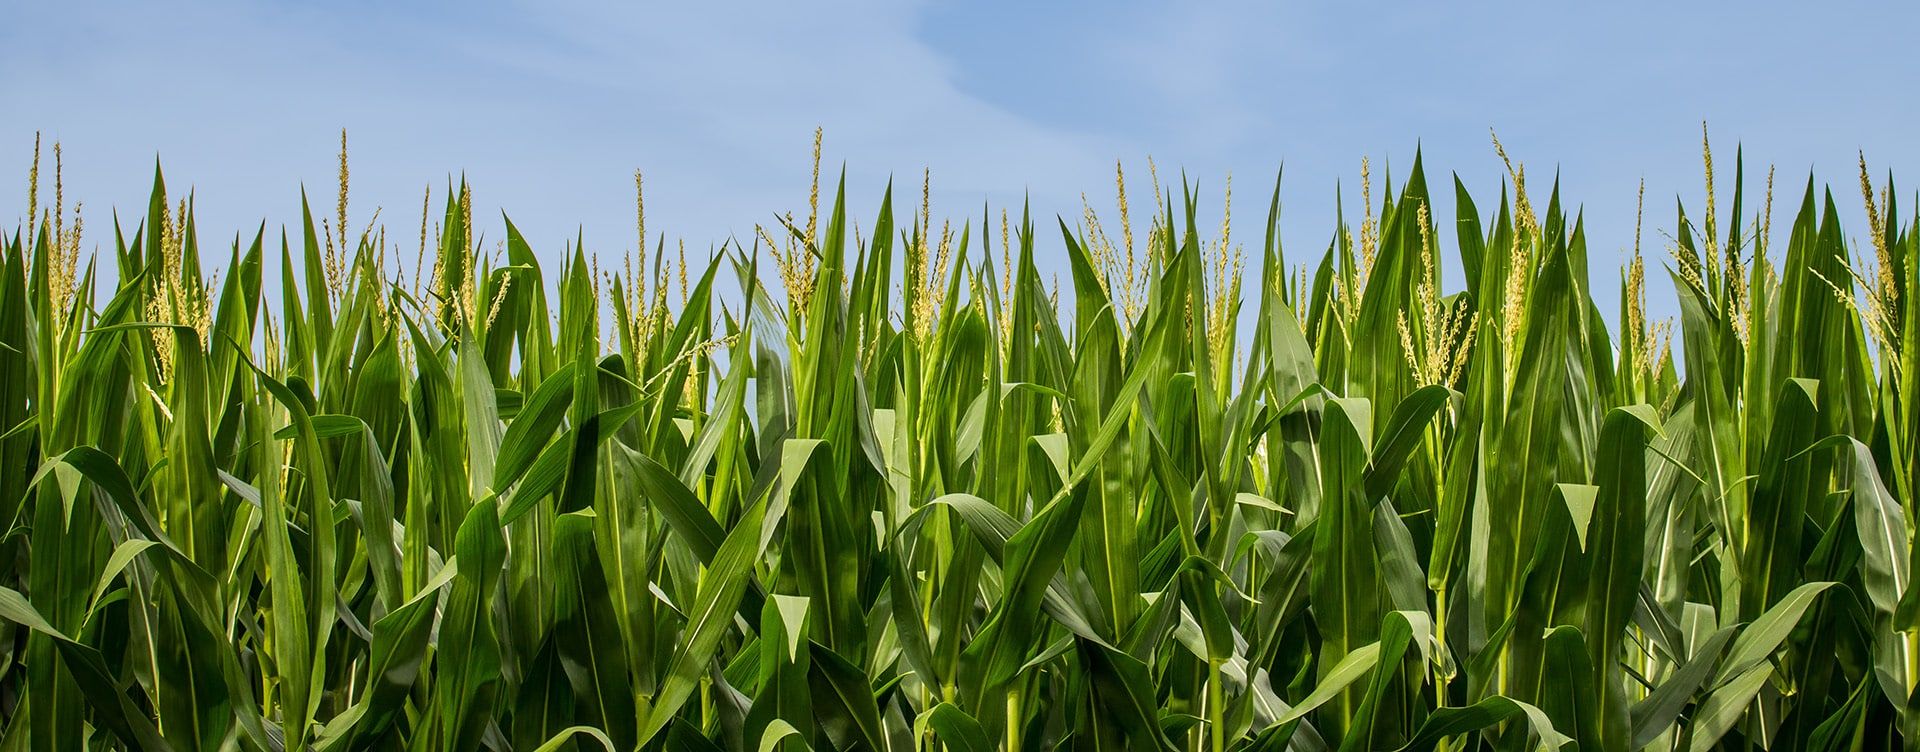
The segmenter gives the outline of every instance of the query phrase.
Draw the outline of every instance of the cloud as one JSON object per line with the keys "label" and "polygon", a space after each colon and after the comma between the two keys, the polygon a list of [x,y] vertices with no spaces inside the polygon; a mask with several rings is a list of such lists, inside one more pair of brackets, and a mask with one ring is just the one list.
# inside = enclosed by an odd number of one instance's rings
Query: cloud
{"label": "cloud", "polygon": [[[1018,201],[1029,186],[1045,185],[1062,203],[1091,178],[1096,186],[1122,141],[1109,135],[1037,123],[954,87],[955,65],[916,37],[917,9],[882,3],[818,6],[701,4],[633,10],[623,4],[574,2],[481,4],[475,8],[359,6],[325,13],[291,6],[206,5],[159,12],[132,5],[54,16],[49,24],[83,28],[55,58],[80,62],[37,80],[10,64],[9,89],[47,105],[41,127],[68,144],[70,186],[130,211],[143,204],[151,155],[160,153],[175,188],[198,186],[201,226],[214,236],[267,219],[270,227],[297,220],[297,187],[304,182],[320,214],[329,214],[338,127],[350,130],[356,220],[380,206],[395,235],[410,235],[423,183],[439,188],[463,171],[474,183],[481,215],[504,206],[541,251],[552,254],[581,230],[591,250],[613,253],[633,247],[631,173],[637,167],[647,174],[649,227],[704,248],[770,220],[776,209],[804,213],[812,129],[826,128],[826,181],[846,163],[855,216],[868,218],[889,173],[904,194],[917,193],[921,168],[933,170],[936,208],[970,217],[982,201]],[[53,46],[39,42],[7,54],[14,60],[45,60]],[[24,172],[23,149],[12,149],[0,164]],[[8,127],[9,142],[30,138],[17,118]]]}

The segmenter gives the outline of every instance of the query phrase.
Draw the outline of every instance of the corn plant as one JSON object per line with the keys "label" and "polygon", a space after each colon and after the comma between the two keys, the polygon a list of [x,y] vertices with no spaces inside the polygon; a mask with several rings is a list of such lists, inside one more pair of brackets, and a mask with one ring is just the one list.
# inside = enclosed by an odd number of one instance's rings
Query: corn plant
{"label": "corn plant", "polygon": [[[1342,212],[1324,249],[1290,258],[1281,241],[1278,178],[1252,250],[1200,225],[1201,191],[1157,182],[1136,218],[1119,172],[1116,238],[1093,209],[1049,224],[1020,211],[935,222],[924,182],[919,210],[896,215],[891,187],[865,233],[849,220],[843,181],[821,202],[817,145],[811,209],[690,266],[640,223],[637,251],[606,271],[581,243],[538,254],[512,223],[478,220],[464,182],[427,199],[413,269],[378,225],[349,232],[345,144],[336,214],[240,236],[220,263],[157,168],[145,217],[88,252],[77,210],[39,208],[37,155],[27,223],[0,250],[0,749],[357,750],[916,750],[1887,749],[1919,747],[1920,598],[1912,582],[1920,360],[1920,240],[1861,163],[1869,242],[1850,246],[1834,197],[1809,179],[1781,246],[1771,243],[1773,175],[1755,212],[1737,159],[1730,211],[1716,207],[1710,150],[1704,214],[1676,207],[1669,243],[1679,325],[1648,320],[1638,238],[1611,324],[1595,302],[1585,226],[1554,189],[1542,207],[1514,162],[1487,214],[1456,176],[1454,233],[1441,232],[1422,161],[1376,196],[1366,167],[1357,225]],[[1465,289],[1442,292],[1442,261],[1459,263]]]}

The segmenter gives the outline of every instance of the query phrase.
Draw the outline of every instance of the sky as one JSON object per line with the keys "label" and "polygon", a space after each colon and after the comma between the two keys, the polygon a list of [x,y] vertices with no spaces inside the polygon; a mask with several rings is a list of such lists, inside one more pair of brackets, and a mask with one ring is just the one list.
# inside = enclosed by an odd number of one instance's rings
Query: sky
{"label": "sky", "polygon": [[[1443,228],[1454,216],[1448,175],[1456,173],[1486,210],[1497,201],[1505,173],[1490,143],[1491,128],[1542,194],[1557,173],[1564,198],[1585,214],[1598,303],[1612,317],[1618,272],[1633,247],[1637,188],[1644,179],[1648,208],[1642,242],[1651,266],[1661,262],[1679,199],[1697,216],[1704,203],[1700,129],[1710,127],[1720,191],[1730,194],[1736,145],[1745,151],[1749,192],[1757,202],[1775,165],[1779,237],[1809,176],[1832,188],[1852,239],[1865,242],[1857,163],[1863,151],[1877,180],[1920,170],[1911,34],[1920,10],[1869,3],[1519,3],[809,2],[251,2],[215,1],[18,3],[0,29],[0,95],[10,102],[0,126],[0,225],[23,219],[34,134],[43,136],[43,190],[55,140],[63,143],[66,202],[84,201],[90,244],[107,241],[111,208],[130,232],[143,209],[157,158],[175,196],[192,188],[202,243],[218,265],[236,236],[297,225],[303,185],[318,215],[332,216],[341,128],[348,132],[354,234],[379,207],[392,244],[416,249],[422,194],[466,177],[489,239],[502,238],[502,209],[544,258],[556,261],[575,237],[606,264],[635,247],[633,171],[644,172],[648,234],[684,241],[695,259],[787,211],[805,217],[814,129],[824,128],[824,182],[845,170],[852,217],[869,228],[889,179],[903,214],[917,202],[923,171],[931,173],[933,214],[961,221],[1028,205],[1041,229],[1042,272],[1065,270],[1053,217],[1078,218],[1084,196],[1113,228],[1115,162],[1125,163],[1136,202],[1145,196],[1149,157],[1166,184],[1183,174],[1199,188],[1210,227],[1230,173],[1237,234],[1256,256],[1259,221],[1283,164],[1281,237],[1292,262],[1317,257],[1333,233],[1336,192],[1357,203],[1361,158],[1372,160],[1376,202],[1386,175],[1400,180],[1420,150]],[[1649,273],[1654,313],[1675,310],[1664,274]],[[1460,288],[1451,237],[1441,238],[1449,289]]]}

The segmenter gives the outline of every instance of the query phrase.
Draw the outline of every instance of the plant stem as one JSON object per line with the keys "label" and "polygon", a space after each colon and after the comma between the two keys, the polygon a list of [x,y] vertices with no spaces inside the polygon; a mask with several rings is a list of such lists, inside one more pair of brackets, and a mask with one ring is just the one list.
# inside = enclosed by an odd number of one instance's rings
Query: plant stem
{"label": "plant stem", "polygon": [[1008,688],[1006,704],[1007,712],[1007,743],[1005,748],[1011,752],[1018,752],[1021,747],[1020,731],[1021,723],[1020,690],[1017,684]]}
{"label": "plant stem", "polygon": [[1909,630],[1902,633],[1902,637],[1906,654],[1906,662],[1907,670],[1905,690],[1910,698],[1920,680],[1920,632]]}
{"label": "plant stem", "polygon": [[1209,724],[1212,730],[1212,752],[1224,752],[1226,731],[1224,724],[1224,694],[1222,683],[1221,660],[1209,660],[1208,700]]}
{"label": "plant stem", "polygon": [[[1441,656],[1448,656],[1447,635],[1447,590],[1444,586],[1435,592],[1435,633],[1436,649]],[[1433,666],[1434,678],[1436,709],[1443,709],[1449,706],[1447,678],[1439,676],[1439,668]],[[1451,737],[1440,739],[1435,748],[1437,752],[1448,752],[1451,748]]]}

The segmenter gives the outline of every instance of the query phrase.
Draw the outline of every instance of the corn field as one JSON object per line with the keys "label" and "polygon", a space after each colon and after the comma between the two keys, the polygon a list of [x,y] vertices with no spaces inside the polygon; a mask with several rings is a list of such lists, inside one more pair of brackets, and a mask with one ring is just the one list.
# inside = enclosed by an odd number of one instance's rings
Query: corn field
{"label": "corn field", "polygon": [[[863,233],[838,190],[821,196],[817,148],[810,210],[689,264],[639,226],[639,251],[608,270],[576,242],[546,265],[513,225],[475,218],[466,184],[426,198],[415,265],[381,227],[349,227],[344,144],[336,215],[209,249],[156,168],[149,207],[85,251],[78,211],[42,206],[37,157],[29,218],[0,248],[0,750],[1517,750],[1920,749],[1920,589],[1912,588],[1920,371],[1920,240],[1861,163],[1867,242],[1843,233],[1832,193],[1809,181],[1775,248],[1772,171],[1756,203],[1737,164],[1729,207],[1715,207],[1711,151],[1704,214],[1676,207],[1662,257],[1678,293],[1678,327],[1646,315],[1646,261],[1593,273],[1582,219],[1554,192],[1542,207],[1512,162],[1493,201],[1453,179],[1454,229],[1432,214],[1425,168],[1363,188],[1360,218],[1336,217],[1325,247],[1282,249],[1278,180],[1257,228],[1199,227],[1200,192],[1155,182],[1131,215],[1121,172],[1117,213],[1038,222],[1021,210],[936,221],[927,202],[898,217],[890,189]],[[1595,281],[1620,287],[1617,316],[1594,303]],[[1458,262],[1465,289],[1442,292],[1441,261]]]}

